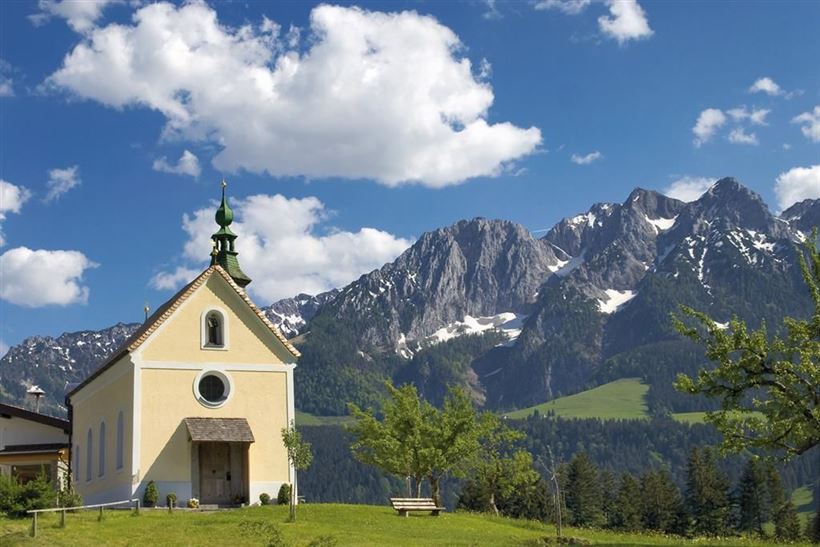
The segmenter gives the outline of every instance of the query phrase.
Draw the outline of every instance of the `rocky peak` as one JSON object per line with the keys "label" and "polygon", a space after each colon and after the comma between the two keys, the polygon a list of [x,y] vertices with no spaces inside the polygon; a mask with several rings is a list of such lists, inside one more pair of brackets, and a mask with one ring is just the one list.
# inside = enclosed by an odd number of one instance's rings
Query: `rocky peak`
{"label": "rocky peak", "polygon": [[812,230],[816,227],[820,227],[820,199],[806,199],[793,205],[782,212],[780,218],[791,225],[795,229],[799,231],[804,235],[809,235]]}
{"label": "rocky peak", "polygon": [[315,295],[301,293],[294,297],[282,299],[262,309],[265,314],[283,333],[286,337],[291,338],[299,334],[303,326],[314,317],[321,307],[333,298],[339,293],[338,288]]}

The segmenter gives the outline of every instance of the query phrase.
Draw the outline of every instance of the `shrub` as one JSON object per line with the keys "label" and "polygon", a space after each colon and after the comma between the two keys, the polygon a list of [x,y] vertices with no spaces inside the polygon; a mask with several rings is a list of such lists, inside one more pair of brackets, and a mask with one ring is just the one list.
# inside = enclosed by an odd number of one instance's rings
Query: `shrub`
{"label": "shrub", "polygon": [[269,494],[262,492],[259,497],[260,503],[260,504],[264,506],[265,505],[269,505],[271,500],[271,498]]}
{"label": "shrub", "polygon": [[285,505],[290,503],[291,489],[291,485],[284,483],[280,488],[277,497],[277,503],[280,505]]}
{"label": "shrub", "polygon": [[[240,533],[245,536],[259,540],[269,547],[283,547],[288,545],[279,527],[275,524],[267,520],[244,520],[239,523]],[[256,540],[252,543],[258,543]]]}
{"label": "shrub", "polygon": [[28,510],[49,508],[54,507],[57,497],[57,493],[50,482],[44,474],[40,474],[35,479],[21,485],[15,477],[0,476],[0,512],[13,517],[25,517]]}
{"label": "shrub", "polygon": [[82,497],[74,489],[71,480],[70,475],[66,473],[63,477],[62,482],[62,487],[57,496],[57,504],[61,507],[77,507],[82,505],[83,503]]}
{"label": "shrub", "polygon": [[322,535],[312,540],[308,543],[308,547],[336,547],[338,544],[338,540],[334,536],[326,535]]}
{"label": "shrub", "polygon": [[143,503],[145,507],[154,507],[159,499],[159,492],[153,480],[148,483],[146,487],[143,498]]}
{"label": "shrub", "polygon": [[187,502],[187,507],[192,509],[196,509],[199,508],[200,504],[198,499],[196,498],[190,498]]}
{"label": "shrub", "polygon": [[166,495],[166,504],[169,509],[169,510],[177,506],[177,496],[175,492],[171,492]]}

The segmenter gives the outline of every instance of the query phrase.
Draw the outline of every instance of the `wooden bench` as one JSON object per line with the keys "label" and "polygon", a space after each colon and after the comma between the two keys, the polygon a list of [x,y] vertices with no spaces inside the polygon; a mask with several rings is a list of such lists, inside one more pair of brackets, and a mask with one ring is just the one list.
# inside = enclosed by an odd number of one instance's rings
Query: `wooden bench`
{"label": "wooden bench", "polygon": [[440,512],[446,510],[444,507],[437,507],[433,499],[431,498],[390,498],[390,501],[393,508],[398,511],[399,516],[408,516],[410,511],[429,511],[432,516],[438,516]]}

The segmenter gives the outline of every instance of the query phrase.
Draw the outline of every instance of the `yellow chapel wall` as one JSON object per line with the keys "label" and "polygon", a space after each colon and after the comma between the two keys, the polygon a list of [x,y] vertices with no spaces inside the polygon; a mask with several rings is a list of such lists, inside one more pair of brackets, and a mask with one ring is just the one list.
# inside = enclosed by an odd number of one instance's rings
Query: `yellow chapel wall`
{"label": "yellow chapel wall", "polygon": [[[133,392],[134,368],[130,356],[126,355],[70,398],[73,408],[71,461],[74,484],[86,504],[125,500],[130,499],[132,492],[132,450],[134,397]],[[123,466],[117,469],[117,422],[119,411],[123,411]],[[105,468],[103,476],[99,475],[99,457],[100,425],[104,421],[106,425]],[[87,477],[87,439],[89,427],[92,431],[91,478]]]}
{"label": "yellow chapel wall", "polygon": [[[256,440],[249,446],[249,502],[256,502],[261,491],[275,496],[281,483],[290,482],[286,450],[282,444],[281,431],[288,423],[288,413],[292,411],[292,366],[284,366],[296,360],[223,279],[215,274],[180,306],[138,351],[135,359],[139,363],[140,437],[138,482],[143,486],[152,479],[159,485],[161,499],[171,489],[182,499],[191,496],[192,463],[191,446],[183,419],[187,417],[246,417]],[[217,370],[229,376],[233,385],[229,400],[219,408],[208,408],[195,399],[194,382],[202,370]],[[201,343],[202,317],[209,309],[217,309],[225,315],[226,349],[203,349]]]}

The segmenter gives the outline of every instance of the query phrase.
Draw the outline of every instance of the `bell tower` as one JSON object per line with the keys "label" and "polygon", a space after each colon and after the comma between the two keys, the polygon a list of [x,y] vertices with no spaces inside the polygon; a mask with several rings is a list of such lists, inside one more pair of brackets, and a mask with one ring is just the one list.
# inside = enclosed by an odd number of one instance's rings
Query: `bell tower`
{"label": "bell tower", "polygon": [[220,226],[219,230],[212,235],[213,247],[211,254],[211,265],[220,265],[233,279],[240,287],[244,288],[252,281],[240,268],[235,247],[235,241],[237,236],[229,227],[233,220],[233,212],[227,203],[226,190],[227,182],[223,179],[221,183],[222,189],[222,198],[221,203],[215,214],[216,223]]}

